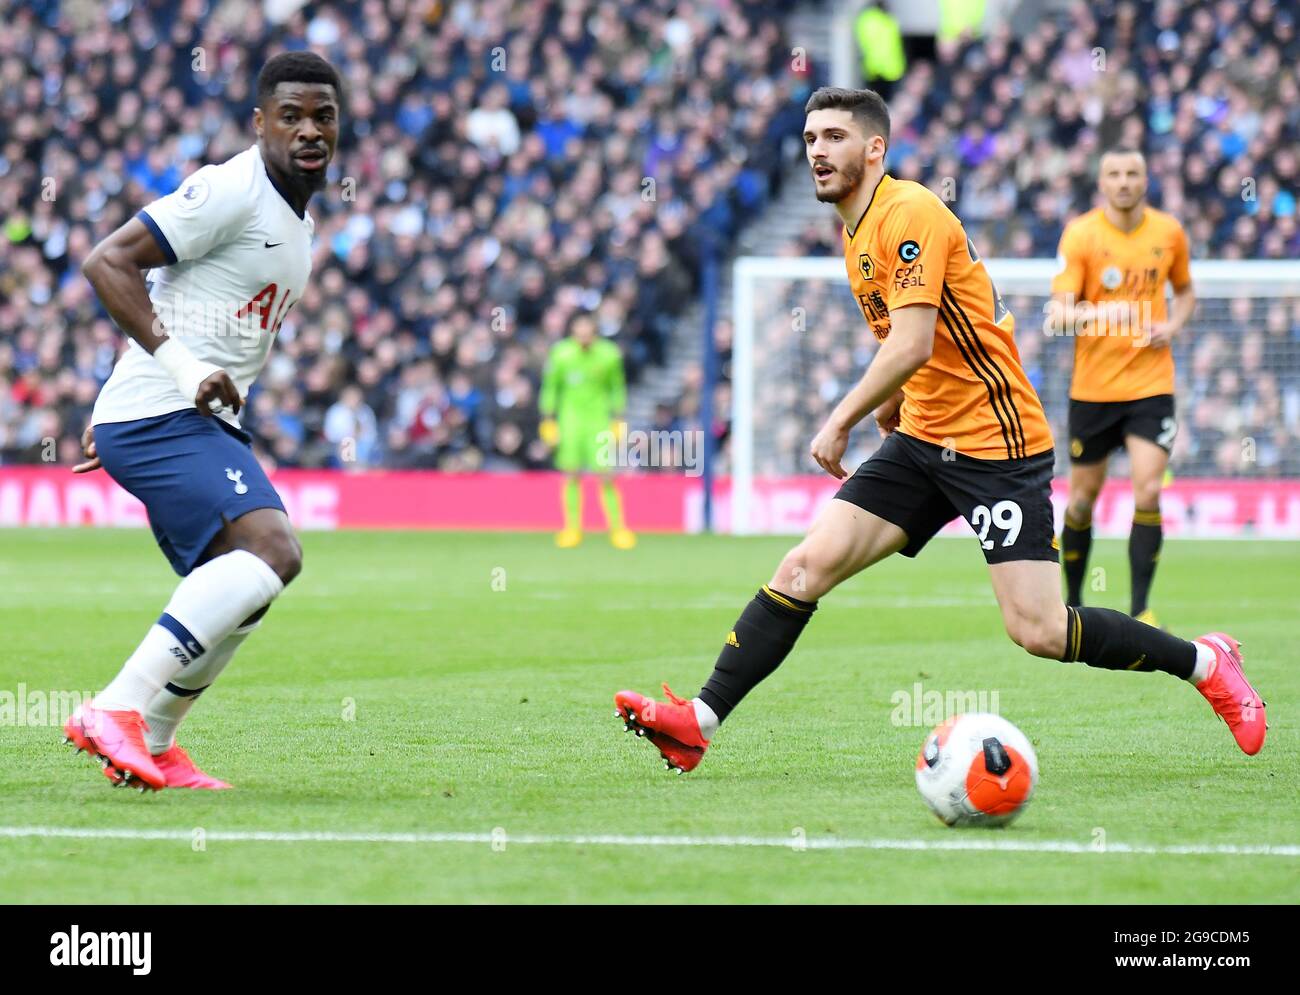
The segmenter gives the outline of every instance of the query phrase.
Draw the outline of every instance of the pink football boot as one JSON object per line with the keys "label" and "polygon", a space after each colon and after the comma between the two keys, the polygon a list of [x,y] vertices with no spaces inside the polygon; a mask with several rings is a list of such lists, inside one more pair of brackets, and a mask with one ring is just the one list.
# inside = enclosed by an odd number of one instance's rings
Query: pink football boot
{"label": "pink football boot", "polygon": [[144,743],[145,724],[140,714],[132,710],[115,711],[96,708],[92,702],[78,707],[64,725],[65,741],[77,747],[78,752],[86,751],[100,761],[111,781],[142,790],[160,790],[167,786],[166,779]]}
{"label": "pink football boot", "polygon": [[1242,667],[1243,658],[1239,643],[1226,633],[1214,632],[1197,638],[1195,642],[1213,649],[1216,658],[1208,676],[1196,686],[1221,718],[1225,721],[1238,745],[1248,755],[1256,755],[1262,747],[1267,731],[1265,703],[1245,677]]}

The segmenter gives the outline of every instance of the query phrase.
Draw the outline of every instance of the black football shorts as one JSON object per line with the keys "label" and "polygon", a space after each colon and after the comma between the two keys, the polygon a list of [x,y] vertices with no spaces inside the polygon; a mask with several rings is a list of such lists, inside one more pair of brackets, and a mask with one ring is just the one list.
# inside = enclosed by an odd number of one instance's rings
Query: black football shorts
{"label": "black football shorts", "polygon": [[1055,456],[1052,450],[1021,459],[980,460],[895,431],[886,438],[880,448],[845,481],[835,496],[899,526],[909,537],[902,554],[913,558],[945,524],[960,516],[969,523],[979,539],[986,560],[989,564],[1021,560],[1059,561],[1050,496]]}
{"label": "black football shorts", "polygon": [[1122,447],[1126,436],[1133,435],[1152,441],[1167,452],[1171,450],[1177,430],[1174,395],[1163,394],[1130,401],[1106,402],[1070,401],[1068,415],[1071,459],[1073,463],[1088,464],[1104,460],[1115,450]]}

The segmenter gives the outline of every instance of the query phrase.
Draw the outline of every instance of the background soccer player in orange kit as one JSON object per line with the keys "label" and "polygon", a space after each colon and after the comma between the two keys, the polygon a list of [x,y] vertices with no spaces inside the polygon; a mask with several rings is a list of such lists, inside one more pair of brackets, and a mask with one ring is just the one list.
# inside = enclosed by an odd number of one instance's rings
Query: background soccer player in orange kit
{"label": "background soccer player in orange kit", "polygon": [[[1061,270],[1053,281],[1050,320],[1056,330],[1075,334],[1075,363],[1071,386],[1069,418],[1071,469],[1069,501],[1061,537],[1068,605],[1080,606],[1092,535],[1092,511],[1106,477],[1109,455],[1122,446],[1128,453],[1135,508],[1129,543],[1131,614],[1151,624],[1158,624],[1147,602],[1162,542],[1160,495],[1176,430],[1172,338],[1185,327],[1195,308],[1187,237],[1177,219],[1146,204],[1147,176],[1145,159],[1138,151],[1118,150],[1102,155],[1098,186],[1105,204],[1073,220],[1063,232],[1059,252]],[[1166,283],[1173,286],[1173,305],[1166,307]]]}

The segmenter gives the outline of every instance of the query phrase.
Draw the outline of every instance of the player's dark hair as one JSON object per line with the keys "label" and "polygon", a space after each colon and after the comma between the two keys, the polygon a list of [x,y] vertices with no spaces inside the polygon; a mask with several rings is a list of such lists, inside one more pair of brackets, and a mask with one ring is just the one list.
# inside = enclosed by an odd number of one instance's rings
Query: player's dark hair
{"label": "player's dark hair", "polygon": [[597,324],[597,330],[599,329],[596,314],[590,310],[581,309],[575,311],[570,315],[566,324],[566,335],[572,335],[578,322],[585,319],[589,320]]}
{"label": "player's dark hair", "polygon": [[852,89],[828,86],[817,89],[809,98],[805,106],[805,114],[822,109],[837,109],[849,111],[866,135],[880,134],[884,139],[887,148],[890,142],[890,118],[886,102],[876,91],[868,89]]}
{"label": "player's dark hair", "polygon": [[270,98],[278,84],[284,82],[325,84],[333,87],[337,98],[342,103],[343,93],[339,75],[332,65],[318,54],[306,51],[295,51],[277,54],[266,62],[257,78],[257,103],[264,106]]}

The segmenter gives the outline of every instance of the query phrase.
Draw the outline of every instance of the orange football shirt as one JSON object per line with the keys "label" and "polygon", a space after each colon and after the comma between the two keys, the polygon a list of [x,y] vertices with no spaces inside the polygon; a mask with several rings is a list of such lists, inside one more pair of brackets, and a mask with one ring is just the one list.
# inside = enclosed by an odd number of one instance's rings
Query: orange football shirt
{"label": "orange football shirt", "polygon": [[939,308],[932,357],[904,384],[899,430],[908,435],[982,460],[1020,459],[1050,450],[1054,442],[1039,399],[1024,372],[1014,338],[1014,319],[1005,306],[958,219],[937,196],[921,184],[884,175],[853,232],[843,231],[845,261],[851,287],[874,334],[882,341],[890,334],[890,309],[921,303]]}
{"label": "orange football shirt", "polygon": [[[1067,224],[1061,239],[1058,259],[1061,269],[1052,282],[1052,293],[1072,294],[1076,301],[1100,305],[1110,302],[1134,302],[1147,306],[1150,323],[1162,322],[1167,319],[1166,283],[1181,291],[1190,281],[1188,238],[1179,222],[1169,214],[1146,206],[1141,223],[1127,234],[1108,221],[1102,208],[1092,210]],[[1116,335],[1102,328],[1098,334],[1077,334],[1070,397],[1075,400],[1101,402],[1127,401],[1174,392],[1174,362],[1171,348],[1142,346],[1141,329],[1120,326]]]}

